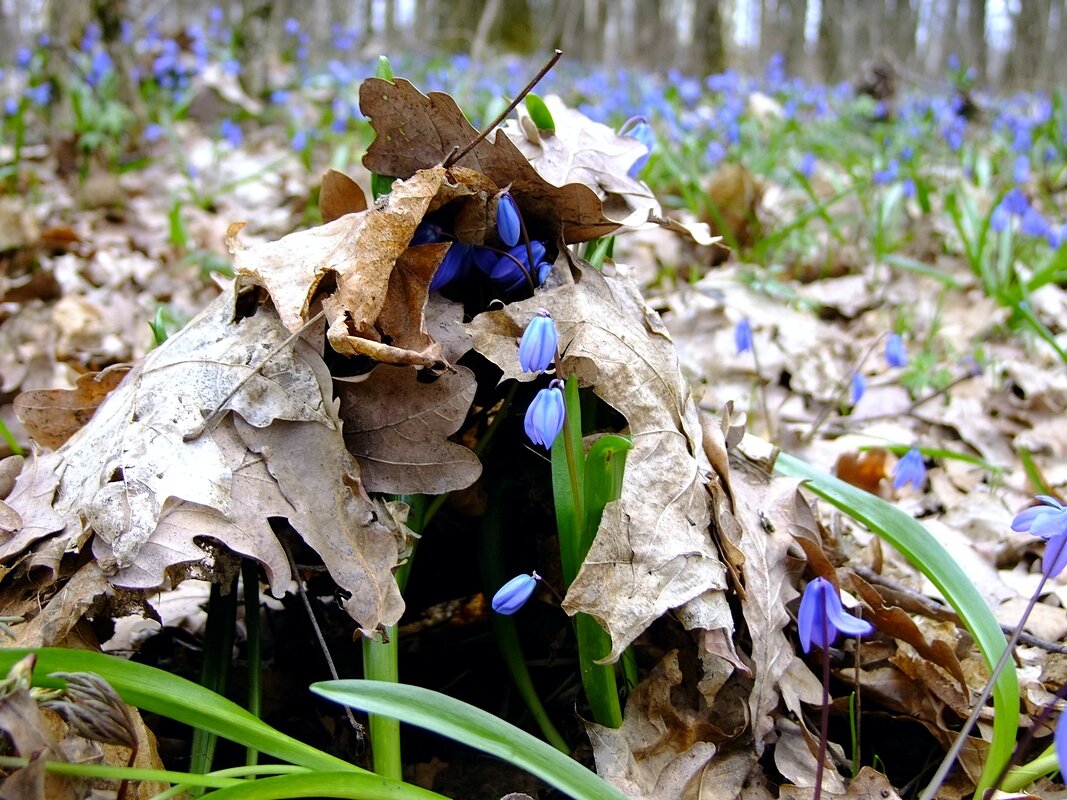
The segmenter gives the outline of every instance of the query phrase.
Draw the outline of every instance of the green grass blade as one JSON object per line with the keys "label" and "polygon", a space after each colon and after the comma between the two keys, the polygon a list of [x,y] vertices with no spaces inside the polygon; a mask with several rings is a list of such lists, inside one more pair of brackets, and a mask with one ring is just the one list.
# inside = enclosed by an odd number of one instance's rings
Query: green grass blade
{"label": "green grass blade", "polygon": [[[991,671],[1006,647],[1005,637],[996,619],[968,576],[929,532],[919,522],[884,500],[814,468],[806,462],[786,453],[780,453],[774,468],[781,474],[805,479],[811,490],[862,523],[892,545],[933,583],[956,611],[977,643]],[[995,715],[989,754],[978,783],[976,797],[980,797],[1011,756],[1016,740],[1019,712],[1019,696],[1017,676],[1014,669],[1004,669],[993,690]]]}
{"label": "green grass blade", "polygon": [[37,664],[34,673],[34,685],[60,687],[61,681],[46,677],[51,672],[93,672],[105,679],[128,704],[213,733],[284,761],[314,769],[366,772],[357,767],[275,730],[238,705],[193,682],[156,668],[100,653],[59,648],[21,649],[0,647],[0,672],[5,674],[17,660],[32,652],[37,653]]}
{"label": "green grass blade", "polygon": [[445,796],[413,785],[387,779],[374,774],[355,774],[350,771],[337,772],[316,772],[299,775],[287,775],[246,782],[242,785],[224,788],[204,795],[205,800],[288,800],[292,798],[338,798],[356,800],[449,800]]}
{"label": "green grass blade", "polygon": [[625,800],[626,796],[595,774],[546,743],[487,712],[451,697],[422,687],[357,680],[317,682],[310,687],[312,691],[333,701],[372,713],[395,716],[410,724],[427,729],[492,755],[528,771],[576,800]]}

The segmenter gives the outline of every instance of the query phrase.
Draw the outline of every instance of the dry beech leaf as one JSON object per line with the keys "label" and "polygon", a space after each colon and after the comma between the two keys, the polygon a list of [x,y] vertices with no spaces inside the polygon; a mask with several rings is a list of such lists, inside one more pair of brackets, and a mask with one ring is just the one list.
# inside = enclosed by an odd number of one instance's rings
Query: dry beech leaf
{"label": "dry beech leaf", "polygon": [[366,198],[360,186],[349,176],[335,169],[330,169],[323,175],[319,198],[319,206],[324,222],[330,222],[347,214],[366,211],[368,207]]}
{"label": "dry beech leaf", "polygon": [[[900,800],[900,797],[886,776],[869,767],[863,767],[849,785],[847,791],[840,793],[824,790],[821,796],[829,800]],[[786,785],[781,788],[780,800],[811,800],[814,796],[814,788]]]}
{"label": "dry beech leaf", "polygon": [[17,523],[14,527],[0,529],[0,534],[8,534],[0,540],[0,560],[4,560],[23,551],[34,542],[64,529],[69,522],[65,516],[57,513],[53,507],[53,498],[60,483],[56,470],[63,458],[55,453],[40,454],[35,451],[22,465],[22,470],[16,479],[13,491],[6,499],[5,503],[13,515],[5,514],[11,522]]}
{"label": "dry beech leaf", "polygon": [[473,373],[463,366],[444,374],[431,383],[422,382],[413,368],[382,366],[374,369],[367,378],[357,383],[335,382],[346,447],[360,462],[362,483],[367,491],[397,494],[445,494],[471,485],[481,474],[480,461],[468,448],[447,440],[465,420],[477,387]]}
{"label": "dry beech leaf", "polygon": [[850,484],[876,495],[880,494],[879,490],[881,482],[886,475],[885,466],[887,455],[887,451],[879,447],[856,454],[843,453],[839,456],[835,468],[835,475]]}
{"label": "dry beech leaf", "polygon": [[[150,353],[99,408],[93,420],[48,459],[56,484],[53,510],[62,521],[80,530],[80,519],[87,519],[96,534],[110,544],[119,568],[131,565],[155,528],[163,505],[170,498],[197,503],[232,515],[231,468],[210,433],[185,441],[206,416],[222,405],[262,427],[277,419],[301,420],[327,426],[334,425],[327,413],[321,387],[311,362],[322,359],[301,339],[281,348],[289,335],[271,309],[262,307],[256,315],[233,323],[233,292],[224,293],[187,326]],[[0,559],[14,554],[16,545],[9,541],[0,546]],[[251,373],[251,379],[230,399],[226,395]],[[18,489],[7,502],[26,519],[23,508],[13,500]],[[30,544],[23,530],[16,538],[19,548]]]}
{"label": "dry beech leaf", "polygon": [[[373,172],[406,179],[420,171],[441,164],[455,147],[464,147],[479,135],[449,95],[437,91],[424,96],[411,82],[398,78],[392,81],[371,77],[360,85],[360,109],[369,119],[377,135],[363,159],[363,165]],[[582,242],[612,233],[621,223],[605,216],[601,200],[591,187],[576,182],[557,187],[544,179],[503,131],[498,131],[493,140],[482,140],[456,164],[481,172],[499,186],[508,186],[519,205],[536,225],[546,226],[552,234],[561,234],[566,243]]]}
{"label": "dry beech leaf", "polygon": [[849,581],[857,595],[871,610],[870,616],[865,615],[881,634],[888,635],[906,642],[910,645],[922,656],[946,670],[958,681],[961,688],[966,690],[966,678],[954,648],[940,638],[928,641],[911,617],[900,608],[887,605],[877,590],[856,574],[850,574]]}
{"label": "dry beech leaf", "polygon": [[365,635],[372,636],[378,627],[397,624],[404,609],[404,603],[393,575],[401,554],[407,547],[407,530],[400,525],[393,512],[384,502],[367,500],[357,489],[359,466],[345,448],[339,430],[301,423],[276,422],[267,428],[254,428],[237,419],[237,429],[250,450],[263,455],[281,493],[293,508],[289,520],[307,544],[318,553],[336,584],[350,594],[343,607],[359,624]]}
{"label": "dry beech leaf", "polygon": [[635,687],[628,697],[622,726],[616,730],[588,722],[587,727],[598,775],[635,800],[656,800],[681,797],[683,790],[696,773],[711,764],[716,751],[715,745],[705,740],[711,731],[711,725],[705,716],[689,709],[676,707],[672,692],[682,684],[682,674],[678,660],[678,651],[668,653],[643,681]]}
{"label": "dry beech leaf", "polygon": [[629,452],[620,501],[608,505],[593,545],[563,604],[568,613],[588,612],[606,628],[612,638],[611,661],[655,620],[673,608],[687,628],[733,630],[733,618],[724,596],[725,568],[708,533],[710,510],[705,484],[711,469],[700,446],[701,432],[689,386],[680,371],[674,346],[657,314],[645,306],[637,289],[625,280],[605,277],[587,266],[579,283],[562,287],[478,316],[468,325],[475,348],[502,369],[504,379],[531,380],[530,374],[522,375],[517,356],[517,338],[541,307],[551,312],[559,330],[564,374],[572,374],[627,419],[635,448]]}
{"label": "dry beech leaf", "polygon": [[752,468],[742,458],[735,458],[731,471],[731,485],[735,496],[736,517],[741,524],[742,534],[738,547],[745,557],[742,569],[746,590],[741,606],[752,640],[753,685],[748,700],[755,752],[761,754],[767,741],[774,733],[774,712],[778,705],[780,693],[779,685],[796,656],[794,646],[784,632],[793,622],[785,606],[798,596],[788,555],[793,542],[789,532],[792,525],[794,504],[799,484],[799,480],[777,477],[767,479],[762,471]]}
{"label": "dry beech leaf", "polygon": [[61,446],[67,439],[85,425],[109,393],[118,385],[129,370],[128,366],[109,368],[101,372],[85,374],[79,377],[74,390],[50,389],[24,391],[14,399],[13,404],[18,417],[34,440],[45,447],[54,448]]}

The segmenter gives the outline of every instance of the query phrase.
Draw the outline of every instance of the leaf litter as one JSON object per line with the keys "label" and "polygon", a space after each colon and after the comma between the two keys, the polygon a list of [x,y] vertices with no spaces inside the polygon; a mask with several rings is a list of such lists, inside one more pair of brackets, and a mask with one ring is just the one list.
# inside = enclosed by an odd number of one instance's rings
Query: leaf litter
{"label": "leaf litter", "polygon": [[[729,409],[732,400],[757,410],[752,385],[761,383],[778,415],[775,440],[823,465],[857,453],[856,443],[926,437],[928,445],[954,437],[1000,468],[1024,442],[1053,474],[1065,454],[1052,421],[1067,395],[1061,374],[1035,368],[1008,345],[991,344],[1003,366],[999,385],[980,375],[940,401],[909,412],[884,365],[871,364],[875,386],[849,417],[832,414],[822,436],[810,436],[812,425],[859,353],[889,323],[884,312],[859,298],[871,288],[855,275],[806,293],[839,317],[816,320],[744,288],[731,267],[648,298],[621,263],[599,272],[565,253],[538,294],[464,315],[463,304],[427,291],[448,244],[408,246],[420,222],[446,208],[475,244],[492,234],[491,197],[509,187],[536,234],[563,246],[662,216],[648,187],[626,176],[636,144],[548,98],[558,132],[533,140],[513,122],[447,169],[441,162],[478,135],[448,95],[419,93],[408,81],[365,81],[360,100],[378,136],[363,162],[368,169],[398,178],[388,196],[371,206],[353,179],[335,172],[323,180],[323,225],[256,244],[238,222],[225,236],[237,277],[198,317],[127,371],[74,379],[66,360],[97,347],[97,361],[115,358],[92,329],[92,313],[59,317],[42,301],[26,303],[0,327],[4,390],[26,389],[15,408],[42,449],[0,463],[0,523],[5,601],[12,609],[29,572],[59,589],[25,628],[28,643],[62,644],[109,593],[143,593],[211,572],[222,549],[259,560],[275,596],[295,581],[282,542],[291,532],[316,552],[344,597],[344,609],[367,636],[399,620],[405,607],[392,574],[410,547],[403,508],[369,494],[444,493],[474,485],[482,469],[465,438],[483,373],[458,365],[472,349],[499,369],[494,381],[529,381],[517,368],[517,337],[536,310],[548,308],[560,328],[563,366],[624,419],[620,430],[634,438],[621,499],[608,507],[589,556],[563,603],[567,613],[589,612],[612,634],[611,660],[673,620],[694,634],[684,646],[664,650],[629,699],[621,730],[587,727],[601,774],[635,797],[773,797],[756,756],[773,747],[783,797],[810,797],[816,737],[805,717],[818,702],[816,681],[790,635],[800,576],[821,574],[861,600],[881,633],[834,674],[889,710],[917,721],[942,745],[986,673],[956,625],[908,598],[938,596],[904,563],[855,526],[821,519],[798,495],[796,482],[767,475],[769,462],[751,458]],[[1001,532],[1026,496],[1015,479],[1006,498],[974,505],[982,467],[946,462],[932,470],[931,486],[952,503],[953,531],[940,530],[955,553],[992,577],[984,589],[995,606],[1015,602],[1024,591],[1018,568],[996,570],[1005,545],[971,536],[972,529]],[[849,785],[829,783],[827,797],[894,796],[884,777],[865,767]],[[759,367],[732,352],[732,327],[740,317],[751,318],[762,357]],[[951,791],[964,793],[980,767],[979,735]],[[893,286],[897,298],[932,296],[919,276],[910,275]],[[871,466],[870,489],[889,495],[885,461]],[[1039,672],[1024,670],[1027,697],[1044,698]],[[72,272],[70,309],[81,307],[87,285]],[[1024,648],[1024,668],[1045,664],[1047,649]],[[887,428],[874,402],[881,391],[897,419]],[[361,366],[356,376],[335,374],[336,355]],[[63,565],[87,547],[95,560],[73,571]],[[902,503],[925,514],[924,498],[904,494]],[[922,325],[937,309],[919,304],[915,316]],[[946,322],[971,331],[974,324],[946,314]],[[19,223],[30,241],[37,226]]]}

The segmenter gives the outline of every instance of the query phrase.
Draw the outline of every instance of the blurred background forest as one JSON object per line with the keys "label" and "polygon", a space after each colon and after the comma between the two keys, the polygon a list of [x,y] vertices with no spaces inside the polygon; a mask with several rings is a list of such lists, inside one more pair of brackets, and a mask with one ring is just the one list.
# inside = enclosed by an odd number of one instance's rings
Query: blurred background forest
{"label": "blurred background forest", "polygon": [[573,61],[702,75],[734,69],[747,73],[761,69],[773,54],[782,54],[785,73],[828,84],[854,79],[865,60],[877,55],[892,61],[905,78],[919,84],[937,79],[958,63],[971,68],[979,86],[1000,90],[1052,88],[1060,83],[1067,44],[1067,0],[681,0],[242,0],[235,2],[200,0],[166,3],[155,0],[92,0],[70,3],[59,0],[0,0],[0,52],[13,52],[45,33],[56,43],[77,41],[90,19],[101,25],[105,40],[121,37],[121,23],[153,21],[165,30],[208,21],[210,13],[221,14],[238,35],[245,79],[267,81],[257,63],[282,50],[287,23],[299,22],[312,61],[335,57],[338,49],[364,59],[382,53],[470,53],[475,60],[488,53],[542,54],[558,46]]}

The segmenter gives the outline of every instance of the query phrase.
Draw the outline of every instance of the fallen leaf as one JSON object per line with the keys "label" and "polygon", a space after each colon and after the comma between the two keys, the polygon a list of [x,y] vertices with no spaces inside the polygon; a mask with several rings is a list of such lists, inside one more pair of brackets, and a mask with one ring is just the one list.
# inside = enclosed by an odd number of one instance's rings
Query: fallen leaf
{"label": "fallen leaf", "polygon": [[880,496],[880,486],[882,481],[886,476],[885,466],[888,452],[881,448],[873,448],[859,453],[842,453],[838,458],[835,468],[835,474],[841,479],[852,485],[871,493]]}
{"label": "fallen leaf", "polygon": [[[440,165],[455,148],[463,148],[479,135],[449,95],[435,91],[425,96],[410,82],[400,78],[390,81],[371,77],[360,85],[360,110],[370,121],[377,135],[363,159],[363,165],[372,172],[406,179],[420,171]],[[600,198],[589,186],[576,183],[556,186],[543,179],[506,134],[499,130],[492,141],[482,140],[456,164],[481,172],[500,187],[509,186],[511,194],[530,219],[526,226],[536,229],[544,226],[550,234],[560,234],[567,243],[582,242],[612,233],[619,227],[620,221],[606,218]]]}
{"label": "fallen leaf", "polygon": [[607,505],[599,530],[581,570],[568,591],[563,607],[570,614],[585,612],[595,617],[612,636],[612,648],[606,659],[613,661],[634,638],[670,609],[678,609],[685,627],[733,630],[733,618],[725,599],[725,568],[708,533],[710,510],[705,484],[710,468],[700,444],[700,427],[689,386],[679,369],[673,345],[655,312],[647,308],[635,287],[623,279],[609,278],[588,267],[583,270],[580,283],[542,292],[530,299],[479,315],[468,325],[475,348],[502,369],[504,379],[531,380],[530,374],[522,375],[517,356],[517,338],[541,307],[550,311],[559,331],[563,375],[571,374],[626,418],[634,446],[628,457],[620,501]]}
{"label": "fallen leaf", "polygon": [[319,197],[319,207],[323,217],[323,221],[328,223],[347,214],[366,211],[368,207],[366,198],[360,186],[349,176],[335,169],[329,169],[323,176]]}
{"label": "fallen leaf", "polygon": [[338,381],[334,385],[341,404],[339,415],[342,421],[345,445],[360,463],[362,483],[367,491],[397,494],[445,494],[471,485],[481,474],[480,461],[469,449],[447,439],[464,421],[477,387],[473,372],[464,367],[457,367],[429,383],[421,381],[414,369],[381,365],[374,369],[367,378],[357,383]]}
{"label": "fallen leaf", "polygon": [[635,800],[656,800],[681,797],[682,792],[693,776],[712,761],[716,751],[715,745],[703,739],[708,732],[709,724],[703,715],[689,709],[676,707],[672,693],[683,682],[677,651],[671,651],[628,696],[622,727],[615,729],[589,723],[587,727],[598,775]]}
{"label": "fallen leaf", "polygon": [[118,384],[129,370],[129,366],[120,366],[80,376],[73,390],[53,389],[28,390],[15,397],[14,406],[19,419],[36,442],[46,447],[55,448],[61,445],[88,422],[99,405]]}

